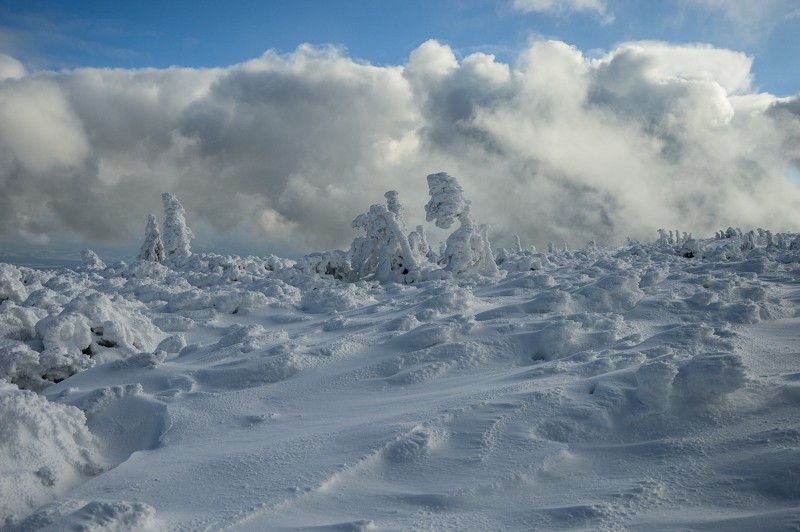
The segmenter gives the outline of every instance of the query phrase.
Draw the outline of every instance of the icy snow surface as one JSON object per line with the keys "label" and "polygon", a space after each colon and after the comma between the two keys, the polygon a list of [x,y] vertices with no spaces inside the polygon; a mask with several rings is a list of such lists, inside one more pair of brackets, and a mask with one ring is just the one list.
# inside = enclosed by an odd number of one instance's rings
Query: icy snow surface
{"label": "icy snow surface", "polygon": [[274,257],[247,258],[193,255],[169,266],[145,262],[50,272],[0,264],[0,437],[0,528],[11,530],[627,530],[779,530],[800,528],[800,284],[800,252],[790,245],[795,235],[734,235],[715,239],[554,252],[500,252],[501,276],[441,279],[413,284],[344,283]]}

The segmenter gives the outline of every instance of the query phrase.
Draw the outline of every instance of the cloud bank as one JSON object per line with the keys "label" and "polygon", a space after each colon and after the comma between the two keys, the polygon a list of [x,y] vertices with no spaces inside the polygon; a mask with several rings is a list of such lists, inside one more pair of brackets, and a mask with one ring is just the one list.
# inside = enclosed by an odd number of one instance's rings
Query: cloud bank
{"label": "cloud bank", "polygon": [[751,90],[751,58],[738,52],[698,45],[680,46],[657,42],[628,42],[596,59],[560,41],[535,41],[513,65],[500,63],[491,55],[476,53],[459,60],[448,46],[430,40],[415,50],[403,66],[379,67],[352,60],[337,49],[302,46],[289,56],[269,52],[251,61],[221,69],[85,69],[31,74],[15,59],[0,55],[0,239],[55,242],[76,237],[91,243],[139,245],[149,212],[160,212],[161,192],[171,191],[181,199],[200,246],[227,243],[229,248],[286,254],[347,247],[356,234],[349,222],[390,189],[399,190],[410,224],[423,223],[427,174],[443,170],[459,178],[479,222],[491,224],[494,243],[507,246],[515,232],[526,243],[542,246],[549,240],[581,245],[592,239],[605,243],[623,242],[626,237],[653,240],[660,226],[705,235],[729,225],[796,231],[800,225],[800,190],[787,177],[800,165],[800,98],[780,99]]}

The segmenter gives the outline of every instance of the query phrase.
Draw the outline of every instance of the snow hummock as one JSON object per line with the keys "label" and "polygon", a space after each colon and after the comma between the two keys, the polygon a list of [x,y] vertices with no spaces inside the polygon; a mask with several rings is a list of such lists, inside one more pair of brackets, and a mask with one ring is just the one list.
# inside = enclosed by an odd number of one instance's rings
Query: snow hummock
{"label": "snow hummock", "polygon": [[800,258],[798,234],[729,230],[707,239],[665,230],[655,242],[539,253],[521,246],[490,256],[485,232],[474,223],[458,183],[439,173],[432,181],[431,209],[437,221],[460,220],[466,236],[449,240],[444,257],[431,251],[422,228],[408,233],[398,195],[391,193],[354,224],[367,232],[350,251],[317,253],[295,261],[273,257],[233,257],[189,252],[188,233],[164,227],[180,260],[101,264],[91,258],[77,270],[42,271],[0,263],[0,528],[12,530],[297,530],[457,530],[792,529],[800,524],[800,352],[797,344]]}

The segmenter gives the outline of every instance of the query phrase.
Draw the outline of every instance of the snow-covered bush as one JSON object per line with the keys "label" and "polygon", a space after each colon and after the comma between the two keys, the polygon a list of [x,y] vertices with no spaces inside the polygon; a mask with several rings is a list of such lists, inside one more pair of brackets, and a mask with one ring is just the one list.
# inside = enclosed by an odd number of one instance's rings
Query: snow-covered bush
{"label": "snow-covered bush", "polygon": [[295,267],[305,273],[329,276],[339,280],[349,280],[351,273],[351,266],[346,253],[341,251],[336,250],[329,252],[318,252],[307,255],[299,259]]}
{"label": "snow-covered bush", "polygon": [[691,238],[688,238],[683,244],[681,250],[681,255],[686,258],[693,258],[695,257],[702,258],[704,249],[702,242]]}
{"label": "snow-covered bush", "polygon": [[156,218],[153,214],[148,214],[148,222],[145,231],[145,239],[138,256],[139,260],[154,262],[162,262],[164,258],[164,246],[162,242],[158,224]]}
{"label": "snow-covered bush", "polygon": [[162,196],[165,217],[164,222],[164,233],[163,237],[164,255],[166,259],[182,259],[191,256],[190,241],[194,236],[185,219],[185,210],[174,194],[164,193]]}
{"label": "snow-covered bush", "polygon": [[90,249],[84,249],[81,254],[84,268],[91,270],[102,270],[106,268],[106,264],[102,261],[96,253]]}
{"label": "snow-covered bush", "polygon": [[[137,309],[133,308],[120,296],[110,296],[93,290],[87,290],[64,304],[60,311],[47,315],[48,311],[42,308],[20,307],[11,302],[4,303],[0,309],[0,331],[6,339],[0,339],[0,376],[22,388],[39,391],[74,374],[94,366],[98,359],[130,356],[142,350],[152,351],[165,334]],[[233,297],[223,298],[226,305],[247,306],[252,299],[264,304],[267,298],[257,292],[255,297],[235,301]]]}
{"label": "snow-covered bush", "polygon": [[0,302],[10,300],[16,303],[21,303],[28,295],[25,285],[23,283],[22,274],[18,268],[9,264],[0,263]]}
{"label": "snow-covered bush", "polygon": [[471,203],[463,197],[463,190],[455,178],[443,172],[435,174],[429,174],[427,178],[431,199],[425,207],[427,221],[435,221],[438,228],[449,229],[457,218],[461,226],[448,237],[444,254],[439,260],[446,270],[455,274],[476,273],[483,275],[498,275],[498,270],[488,237],[488,228],[485,224],[478,226],[470,211]]}

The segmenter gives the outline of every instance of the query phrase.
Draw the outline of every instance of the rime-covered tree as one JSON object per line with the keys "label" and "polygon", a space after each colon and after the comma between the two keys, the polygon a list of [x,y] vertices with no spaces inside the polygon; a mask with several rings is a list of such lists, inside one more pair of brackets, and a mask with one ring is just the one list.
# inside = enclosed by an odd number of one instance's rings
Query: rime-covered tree
{"label": "rime-covered tree", "polygon": [[177,259],[186,258],[191,256],[190,241],[194,236],[185,219],[185,211],[178,199],[172,193],[164,193],[162,197],[165,215],[163,241],[165,259]]}
{"label": "rime-covered tree", "polygon": [[145,231],[145,239],[138,256],[139,260],[154,262],[162,262],[164,258],[164,247],[162,242],[158,224],[156,217],[152,214],[148,214],[148,222]]}
{"label": "rime-covered tree", "polygon": [[367,235],[354,239],[350,251],[352,280],[362,279],[374,274],[374,278],[381,282],[411,282],[415,280],[414,274],[418,269],[418,263],[405,232],[405,223],[402,216],[403,210],[395,191],[386,192],[387,205],[372,205],[369,212],[359,215],[352,223],[352,227],[363,229]]}
{"label": "rime-covered tree", "polygon": [[409,244],[413,253],[422,262],[435,262],[435,254],[427,242],[426,235],[423,225],[417,225],[415,231],[410,232],[408,236]]}
{"label": "rime-covered tree", "polygon": [[439,260],[445,269],[455,274],[466,273],[476,273],[484,275],[495,275],[499,273],[488,237],[488,227],[484,225],[478,226],[470,211],[471,203],[464,198],[462,188],[454,177],[443,172],[426,176],[427,178],[431,199],[425,207],[427,221],[434,221],[439,228],[449,229],[457,219],[460,223],[460,227],[448,237],[444,254]]}

